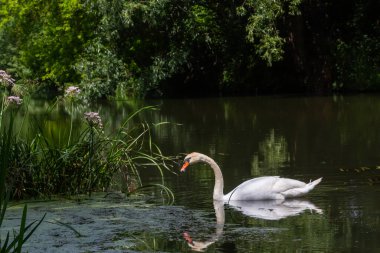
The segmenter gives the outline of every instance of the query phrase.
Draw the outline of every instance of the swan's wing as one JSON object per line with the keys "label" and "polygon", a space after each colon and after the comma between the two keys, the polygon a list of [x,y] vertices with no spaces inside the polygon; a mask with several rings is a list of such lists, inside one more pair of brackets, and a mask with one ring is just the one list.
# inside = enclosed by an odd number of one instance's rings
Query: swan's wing
{"label": "swan's wing", "polygon": [[297,180],[285,178],[278,178],[276,182],[274,183],[272,188],[273,192],[280,193],[293,189],[302,188],[306,186],[306,183]]}
{"label": "swan's wing", "polygon": [[225,201],[234,200],[252,200],[275,199],[282,199],[288,196],[299,196],[305,193],[302,189],[307,185],[305,183],[297,180],[285,178],[281,178],[278,176],[267,176],[265,177],[260,177],[249,180],[244,182],[229,193],[223,197]]}
{"label": "swan's wing", "polygon": [[[294,181],[292,182],[289,181],[293,179],[286,179],[288,183],[285,183],[286,187],[281,188],[281,184],[279,181],[279,185],[278,189],[281,190],[281,194],[286,198],[298,197],[302,196],[306,194],[310,191],[317,185],[321,182],[322,178],[318,179],[313,181],[307,184],[296,180],[292,180]],[[286,188],[289,186],[288,190]]]}
{"label": "swan's wing", "polygon": [[275,192],[273,192],[273,186],[279,178],[278,176],[269,176],[267,177],[260,177],[245,181],[229,193],[224,196],[224,201],[235,200],[250,200],[271,199],[276,199]]}

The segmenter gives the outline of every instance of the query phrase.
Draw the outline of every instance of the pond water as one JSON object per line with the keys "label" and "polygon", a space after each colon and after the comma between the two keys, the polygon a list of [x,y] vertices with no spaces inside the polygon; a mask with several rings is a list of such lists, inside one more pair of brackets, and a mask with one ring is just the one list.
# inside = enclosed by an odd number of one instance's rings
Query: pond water
{"label": "pond water", "polygon": [[[43,239],[44,249],[30,247],[30,252],[45,251],[48,240],[56,240],[53,244],[66,240],[57,250],[62,253],[71,240],[77,240],[75,251],[90,252],[101,250],[105,252],[190,252],[194,250],[209,252],[380,252],[380,143],[380,95],[358,95],[353,96],[303,97],[282,96],[164,100],[154,100],[143,102],[149,105],[158,105],[160,110],[146,113],[142,116],[149,122],[171,122],[152,129],[154,140],[166,155],[177,155],[179,163],[187,152],[197,151],[213,157],[223,171],[226,193],[248,178],[266,175],[277,175],[305,181],[323,177],[323,181],[309,194],[301,199],[282,202],[268,202],[240,203],[239,207],[214,203],[212,197],[214,178],[213,172],[207,165],[192,165],[186,173],[175,175],[169,172],[165,177],[166,186],[173,190],[175,197],[174,206],[166,206],[136,202],[128,203],[118,200],[93,200],[79,205],[71,203],[58,203],[61,208],[69,210],[69,214],[55,210],[50,218],[60,220],[60,215],[70,216],[71,225],[75,227],[75,214],[80,211],[82,223],[76,226],[91,224],[88,231],[94,231],[94,239],[75,239],[75,234],[61,236],[58,231],[55,238]],[[102,105],[97,108],[110,126],[116,126],[133,108],[129,103],[119,102],[112,105]],[[141,174],[144,184],[161,182],[160,174],[142,170]],[[31,212],[37,214],[57,208],[55,203],[51,207],[31,206]],[[52,120],[52,124],[61,125],[68,122],[64,116]],[[30,245],[41,236],[45,231],[31,238]],[[45,116],[37,113],[36,118]],[[74,248],[66,248],[68,253]]]}

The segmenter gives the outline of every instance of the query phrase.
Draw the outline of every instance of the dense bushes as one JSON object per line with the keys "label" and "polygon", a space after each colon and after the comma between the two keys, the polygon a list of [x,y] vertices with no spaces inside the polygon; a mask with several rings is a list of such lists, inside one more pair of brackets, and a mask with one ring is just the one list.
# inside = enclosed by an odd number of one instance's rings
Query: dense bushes
{"label": "dense bushes", "polygon": [[117,89],[127,96],[187,96],[201,89],[203,94],[226,94],[247,92],[306,91],[328,92],[334,89],[358,90],[379,89],[379,71],[379,18],[375,11],[380,6],[376,1],[370,0],[338,2],[329,0],[323,1],[292,0],[270,1],[266,0],[228,1],[175,1],[165,0],[159,1],[85,0],[31,1],[0,0],[0,48],[5,49],[0,51],[0,67],[15,74],[18,80],[29,87],[47,85],[61,92],[68,83],[79,84],[85,91],[82,95],[90,99],[115,95]]}

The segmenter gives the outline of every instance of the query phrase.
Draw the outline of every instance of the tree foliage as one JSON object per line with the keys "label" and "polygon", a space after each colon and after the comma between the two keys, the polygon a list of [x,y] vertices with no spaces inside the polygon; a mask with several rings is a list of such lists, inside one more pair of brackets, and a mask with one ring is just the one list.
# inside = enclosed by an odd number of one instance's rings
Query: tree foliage
{"label": "tree foliage", "polygon": [[370,0],[339,2],[328,0],[321,1],[299,0],[238,0],[216,1],[194,0],[189,1],[151,0],[144,1],[136,0],[125,1],[119,0],[83,0],[31,1],[0,0],[0,48],[0,67],[9,71],[24,83],[36,82],[40,85],[45,84],[61,89],[69,83],[78,83],[88,99],[113,96],[119,87],[126,96],[173,96],[196,94],[201,90],[203,94],[229,94],[245,92],[310,91],[328,92],[334,89],[364,90],[368,88],[375,89],[379,84],[379,18],[375,11],[379,6],[378,1]]}

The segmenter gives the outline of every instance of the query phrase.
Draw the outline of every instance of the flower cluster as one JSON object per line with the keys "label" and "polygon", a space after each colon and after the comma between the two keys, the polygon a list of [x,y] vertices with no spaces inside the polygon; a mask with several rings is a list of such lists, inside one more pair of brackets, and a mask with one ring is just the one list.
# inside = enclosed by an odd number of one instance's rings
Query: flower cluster
{"label": "flower cluster", "polygon": [[97,127],[102,128],[103,126],[102,121],[99,115],[99,113],[95,112],[88,112],[83,114],[86,120],[91,127]]}
{"label": "flower cluster", "polygon": [[7,87],[13,87],[15,83],[14,83],[15,81],[12,77],[3,70],[0,70],[0,82],[4,83]]}
{"label": "flower cluster", "polygon": [[7,101],[9,104],[20,105],[21,105],[22,101],[22,99],[20,97],[16,96],[9,96],[7,97]]}
{"label": "flower cluster", "polygon": [[80,87],[73,86],[69,86],[65,91],[65,96],[73,97],[79,94],[82,91],[78,88]]}

